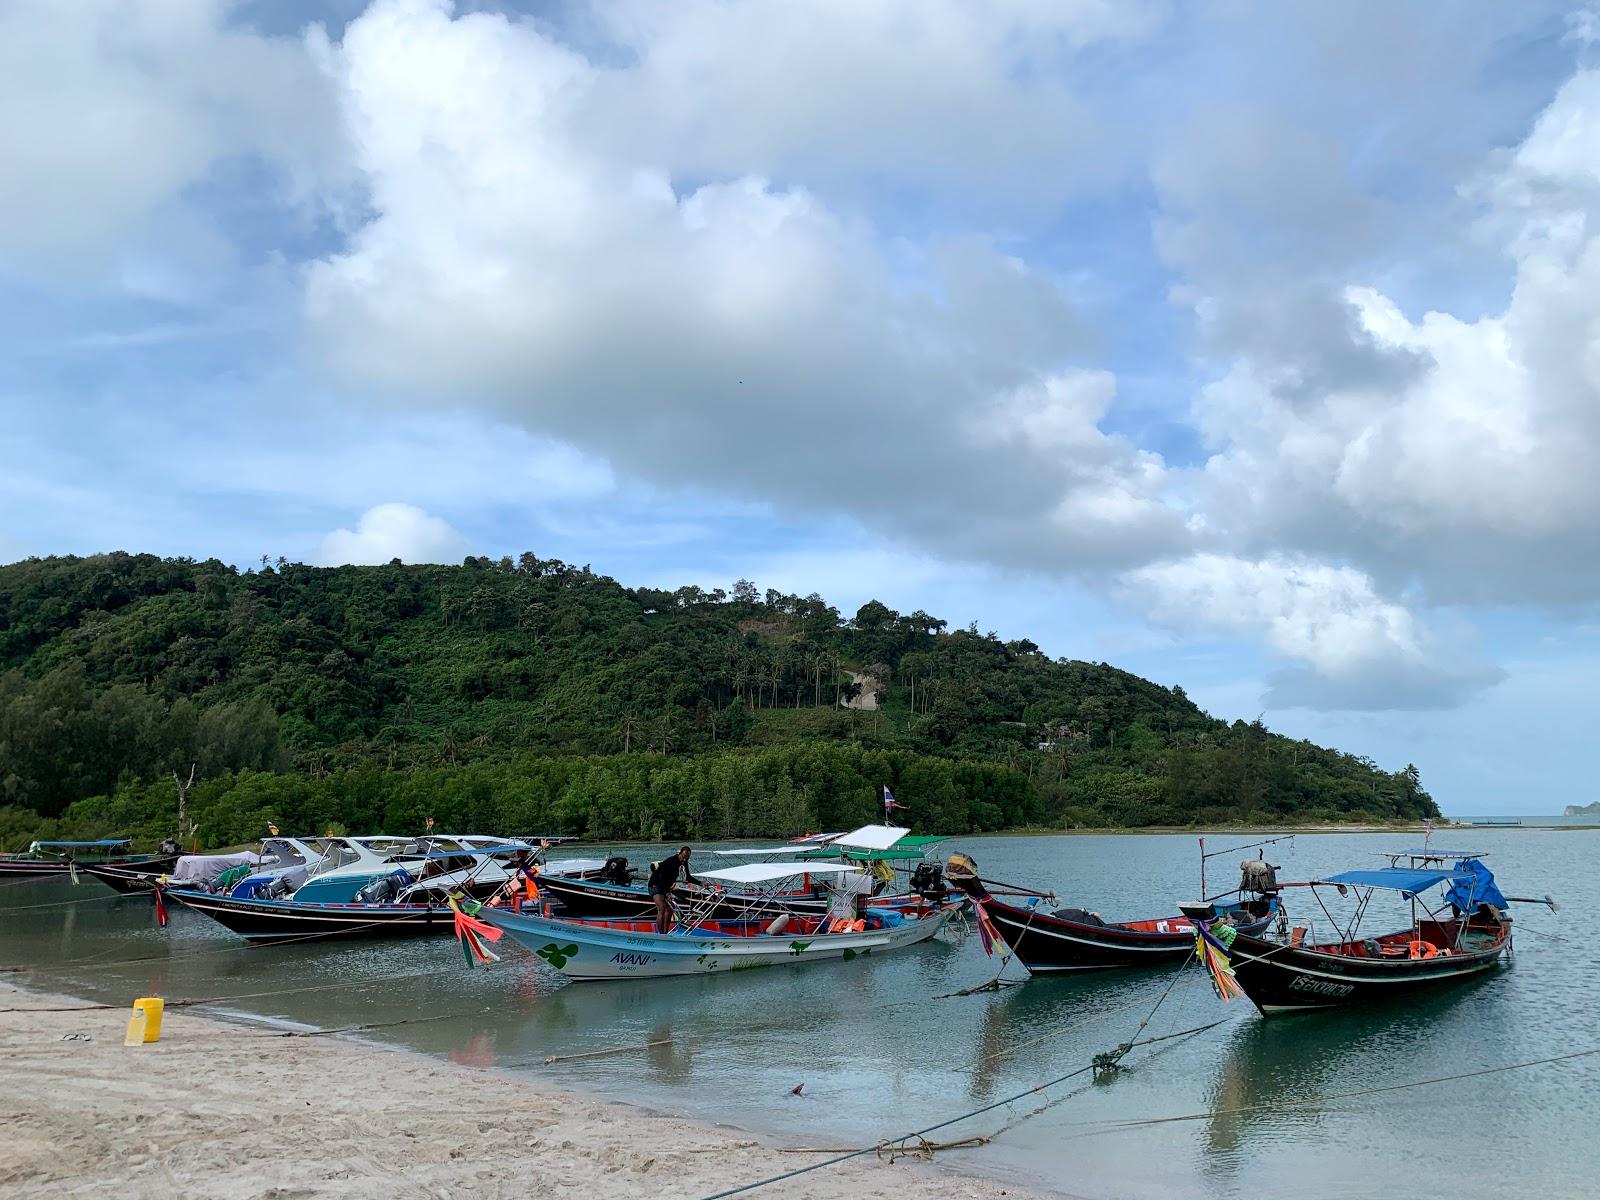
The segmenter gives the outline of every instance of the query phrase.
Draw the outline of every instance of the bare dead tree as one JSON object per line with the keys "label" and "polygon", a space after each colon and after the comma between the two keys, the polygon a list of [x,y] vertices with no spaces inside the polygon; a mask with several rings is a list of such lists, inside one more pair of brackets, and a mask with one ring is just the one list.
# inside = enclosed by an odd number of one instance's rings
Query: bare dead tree
{"label": "bare dead tree", "polygon": [[187,799],[189,791],[195,780],[197,764],[193,763],[186,781],[175,770],[172,774],[177,788],[178,810],[178,835],[180,842],[193,836],[198,826],[189,823],[187,816]]}

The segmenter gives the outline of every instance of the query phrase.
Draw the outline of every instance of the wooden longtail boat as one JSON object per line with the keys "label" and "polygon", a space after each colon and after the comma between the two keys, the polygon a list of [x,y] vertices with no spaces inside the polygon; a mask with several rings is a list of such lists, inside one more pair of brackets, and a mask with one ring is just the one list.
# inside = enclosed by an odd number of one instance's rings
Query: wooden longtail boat
{"label": "wooden longtail boat", "polygon": [[[1507,902],[1478,853],[1419,851],[1390,855],[1389,867],[1345,872],[1299,886],[1336,889],[1340,894],[1357,893],[1356,913],[1336,940],[1306,941],[1300,929],[1285,943],[1272,942],[1245,931],[1218,938],[1205,903],[1183,906],[1199,922],[1214,946],[1224,950],[1234,980],[1264,1016],[1338,1006],[1378,1004],[1477,977],[1497,966],[1513,937]],[[1412,903],[1411,926],[1375,937],[1357,937],[1357,927],[1375,893],[1394,892]],[[1437,909],[1430,908],[1420,897],[1438,887],[1447,889]],[[1531,902],[1556,905],[1549,897]]]}
{"label": "wooden longtail boat", "polygon": [[[1196,928],[1189,917],[1181,915],[1108,922],[1095,913],[1079,908],[1044,909],[1042,902],[1054,896],[981,879],[975,862],[966,854],[954,854],[946,865],[945,878],[955,887],[970,895],[1015,956],[1032,974],[1162,965],[1181,962],[1195,953]],[[1240,887],[1224,895],[1239,898],[1214,907],[1215,920],[1253,934],[1263,933],[1283,917],[1274,868],[1258,858],[1243,861]],[[1204,894],[1206,860],[1244,847],[1208,852],[1200,839],[1200,875]],[[1027,904],[1011,904],[996,898],[989,888],[1004,888],[1007,894],[1027,897]],[[1260,846],[1287,839],[1275,838],[1250,844]]]}
{"label": "wooden longtail boat", "polygon": [[[647,978],[702,974],[836,958],[848,960],[901,948],[932,938],[955,910],[954,904],[902,909],[869,907],[867,916],[852,921],[837,917],[781,912],[777,917],[752,920],[716,920],[691,911],[671,933],[657,933],[654,921],[607,918],[561,919],[526,910],[520,913],[503,908],[484,908],[476,915],[503,930],[553,968],[576,980]],[[702,874],[703,878],[743,884],[771,883],[805,874],[862,880],[861,873],[843,864],[790,863],[751,864]]]}
{"label": "wooden longtail boat", "polygon": [[130,865],[118,864],[80,864],[79,872],[97,879],[123,894],[134,895],[147,893],[155,887],[164,875],[168,874],[176,864],[179,856],[172,855]]}
{"label": "wooden longtail boat", "polygon": [[[1032,908],[1005,903],[992,896],[981,878],[950,875],[952,884],[972,896],[1018,959],[1033,974],[1173,964],[1185,960],[1195,952],[1195,925],[1183,915],[1121,922],[1105,922],[1080,909],[1043,910],[1037,897]],[[1274,922],[1281,908],[1275,896],[1232,903],[1218,910],[1217,920],[1228,919],[1241,931],[1263,932]]]}
{"label": "wooden longtail boat", "polygon": [[26,852],[0,855],[0,876],[68,876],[76,869],[80,871],[92,864],[142,867],[173,860],[150,854],[137,855],[126,852],[132,840],[123,838],[88,841],[34,841]]}
{"label": "wooden longtail boat", "polygon": [[291,941],[303,938],[378,937],[418,934],[447,934],[453,931],[454,913],[443,904],[327,903],[245,898],[184,889],[163,889],[161,895],[211,918],[236,933],[258,942]]}

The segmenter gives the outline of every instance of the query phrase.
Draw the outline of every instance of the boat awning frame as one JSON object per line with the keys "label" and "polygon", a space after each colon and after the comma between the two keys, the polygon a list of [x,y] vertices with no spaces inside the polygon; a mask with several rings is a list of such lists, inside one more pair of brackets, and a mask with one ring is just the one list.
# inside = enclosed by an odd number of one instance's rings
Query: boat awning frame
{"label": "boat awning frame", "polygon": [[1393,890],[1409,897],[1443,883],[1470,882],[1472,878],[1452,870],[1432,870],[1399,868],[1395,867],[1346,871],[1314,882],[1324,885],[1351,886]]}
{"label": "boat awning frame", "polygon": [[909,835],[909,830],[891,826],[872,824],[837,836],[827,844],[835,846],[872,850],[886,850],[892,848]]}
{"label": "boat awning frame", "polygon": [[727,882],[751,884],[765,883],[802,875],[830,875],[860,874],[859,868],[850,865],[834,863],[777,862],[745,864],[696,873],[695,878]]}

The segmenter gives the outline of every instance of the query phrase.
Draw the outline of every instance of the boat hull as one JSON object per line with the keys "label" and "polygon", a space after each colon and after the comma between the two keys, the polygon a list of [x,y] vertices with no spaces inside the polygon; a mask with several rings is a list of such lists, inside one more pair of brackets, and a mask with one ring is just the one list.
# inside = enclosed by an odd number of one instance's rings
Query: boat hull
{"label": "boat hull", "polygon": [[697,975],[834,959],[851,960],[902,948],[932,938],[956,909],[943,907],[924,916],[908,919],[901,925],[840,934],[732,936],[646,932],[636,929],[610,927],[608,923],[562,919],[500,909],[484,909],[479,915],[503,930],[546,963],[574,980],[634,979]]}
{"label": "boat hull", "polygon": [[179,856],[174,855],[136,864],[98,864],[80,865],[79,872],[92,876],[121,893],[132,895],[146,893],[153,890],[162,876],[171,872],[175,866]]}
{"label": "boat hull", "polygon": [[[562,918],[605,918],[630,920],[655,919],[654,901],[645,887],[638,885],[620,885],[604,881],[542,875],[537,884],[547,898],[560,903]],[[734,920],[748,916],[753,909],[772,915],[783,911],[819,915],[827,910],[828,900],[808,891],[795,890],[757,899],[730,893],[701,916],[705,919]],[[705,893],[693,893],[682,887],[673,892],[674,903],[681,909],[692,907],[699,913],[705,904]],[[873,897],[872,904],[889,905],[904,898],[899,897]]]}
{"label": "boat hull", "polygon": [[[1111,925],[1098,926],[1005,904],[986,894],[975,897],[1016,956],[1034,974],[1172,965],[1187,959],[1196,949],[1192,923],[1181,915],[1137,923],[1155,927],[1147,930]],[[1243,918],[1237,927],[1243,932],[1262,933],[1275,920],[1279,910],[1277,900],[1253,902],[1251,906],[1234,906]]]}
{"label": "boat hull", "polygon": [[[74,864],[65,860],[57,861],[14,858],[0,860],[0,876],[36,876],[45,877],[70,875]],[[163,862],[169,870],[176,858],[158,858],[154,856],[136,856],[107,862],[98,860],[92,863],[80,861],[75,864],[80,874],[91,867],[112,866],[143,870]]]}
{"label": "boat hull", "polygon": [[447,906],[401,905],[325,904],[235,897],[181,889],[164,889],[162,895],[209,917],[230,930],[252,940],[263,942],[342,938],[369,938],[454,933],[454,914]]}
{"label": "boat hull", "polygon": [[[1509,941],[1509,930],[1470,926],[1489,940],[1480,948],[1429,958],[1366,958],[1331,952],[1326,948],[1285,946],[1245,934],[1236,936],[1228,949],[1233,974],[1248,997],[1265,1016],[1336,1007],[1358,1007],[1381,1004],[1465,982],[1496,968]],[[1423,935],[1438,946],[1454,943],[1450,928],[1428,928]],[[1410,937],[1409,933],[1371,941]]]}

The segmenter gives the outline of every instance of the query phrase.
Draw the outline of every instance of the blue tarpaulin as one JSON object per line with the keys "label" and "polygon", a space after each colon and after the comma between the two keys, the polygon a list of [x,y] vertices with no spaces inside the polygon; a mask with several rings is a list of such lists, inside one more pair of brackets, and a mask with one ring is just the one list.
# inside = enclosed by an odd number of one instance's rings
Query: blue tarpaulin
{"label": "blue tarpaulin", "polygon": [[1456,872],[1460,879],[1449,891],[1446,898],[1460,912],[1473,912],[1479,904],[1486,903],[1502,909],[1508,908],[1507,902],[1497,885],[1491,871],[1482,862],[1475,859],[1466,859],[1456,863]]}
{"label": "blue tarpaulin", "polygon": [[1471,877],[1452,870],[1428,870],[1391,867],[1365,870],[1355,870],[1328,877],[1318,882],[1395,890],[1409,896],[1415,895],[1442,882],[1471,884]]}
{"label": "blue tarpaulin", "polygon": [[130,844],[131,839],[121,838],[89,841],[38,841],[33,844],[39,847],[59,848],[100,847],[110,847]]}

